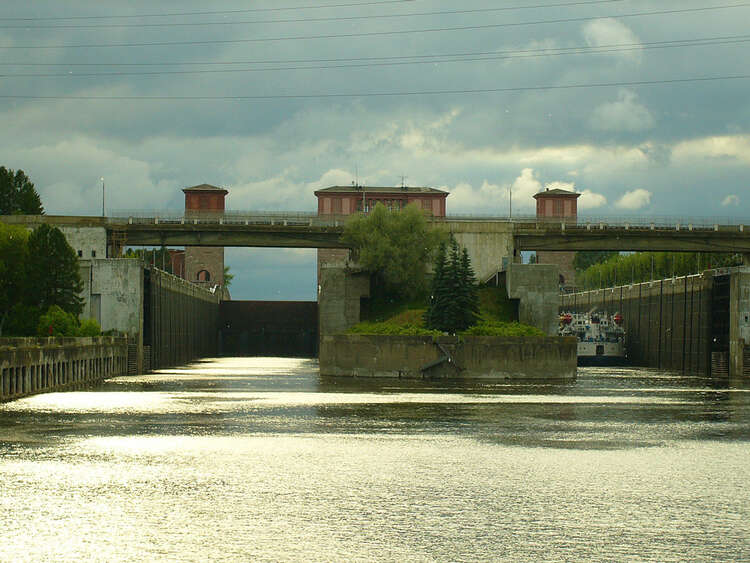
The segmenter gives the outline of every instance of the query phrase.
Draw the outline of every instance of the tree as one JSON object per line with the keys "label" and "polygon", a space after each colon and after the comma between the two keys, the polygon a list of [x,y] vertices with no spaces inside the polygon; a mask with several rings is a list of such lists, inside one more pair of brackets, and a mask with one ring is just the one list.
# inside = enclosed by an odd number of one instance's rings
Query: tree
{"label": "tree", "polygon": [[401,210],[388,211],[382,204],[378,203],[369,215],[354,214],[346,224],[341,240],[350,245],[354,250],[360,265],[374,276],[377,285],[382,285],[386,292],[410,299],[415,298],[427,290],[426,270],[435,248],[443,236],[440,232],[429,226],[423,212],[412,203]]}
{"label": "tree", "polygon": [[227,265],[224,266],[223,277],[223,287],[227,288],[228,289],[231,285],[234,275],[230,273],[230,267]]}
{"label": "tree", "polygon": [[479,302],[475,276],[469,260],[468,250],[460,248],[455,238],[451,235],[450,244],[451,248],[450,255],[446,257],[446,248],[444,244],[440,246],[435,263],[430,304],[425,315],[425,323],[428,328],[453,333],[465,330],[477,322],[479,307]]}
{"label": "tree", "polygon": [[22,170],[14,171],[0,166],[0,215],[20,214],[39,215],[44,214],[44,210],[39,196],[34,187],[34,185]]}
{"label": "tree", "polygon": [[170,250],[163,246],[160,248],[136,248],[138,249],[128,248],[125,252],[125,258],[134,258],[142,260],[144,262],[169,273],[174,273],[172,270],[172,264]]}
{"label": "tree", "polygon": [[28,256],[26,276],[26,298],[28,304],[37,306],[46,311],[50,307],[56,305],[66,312],[76,315],[80,314],[83,308],[83,300],[79,295],[84,288],[80,276],[78,258],[59,229],[43,223],[28,236]]}
{"label": "tree", "polygon": [[573,265],[577,271],[583,271],[593,265],[605,262],[619,253],[615,251],[580,251],[575,254]]}
{"label": "tree", "polygon": [[28,255],[27,248],[28,232],[25,228],[0,223],[0,336],[2,336],[4,326],[14,307],[20,303],[24,292],[26,265]]}

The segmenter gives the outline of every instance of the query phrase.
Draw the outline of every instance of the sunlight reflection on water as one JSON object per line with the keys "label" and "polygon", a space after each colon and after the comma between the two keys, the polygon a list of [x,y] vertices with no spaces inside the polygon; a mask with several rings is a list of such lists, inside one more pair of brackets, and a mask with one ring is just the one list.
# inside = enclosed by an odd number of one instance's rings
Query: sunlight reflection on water
{"label": "sunlight reflection on water", "polygon": [[5,481],[0,501],[0,561],[159,561],[405,561],[750,560],[750,389],[643,370],[582,370],[576,383],[551,386],[480,383],[322,380],[310,360],[232,357],[148,375],[112,380],[92,390],[42,395],[0,405],[0,467]]}

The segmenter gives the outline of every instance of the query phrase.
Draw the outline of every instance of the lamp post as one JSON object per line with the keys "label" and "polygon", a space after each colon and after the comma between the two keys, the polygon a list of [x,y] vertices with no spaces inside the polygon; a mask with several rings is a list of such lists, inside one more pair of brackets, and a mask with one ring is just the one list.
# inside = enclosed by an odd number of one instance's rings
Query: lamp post
{"label": "lamp post", "polygon": [[509,186],[509,219],[512,219],[512,186]]}
{"label": "lamp post", "polygon": [[102,217],[106,216],[105,215],[105,184],[103,176],[99,179],[101,180],[102,188]]}

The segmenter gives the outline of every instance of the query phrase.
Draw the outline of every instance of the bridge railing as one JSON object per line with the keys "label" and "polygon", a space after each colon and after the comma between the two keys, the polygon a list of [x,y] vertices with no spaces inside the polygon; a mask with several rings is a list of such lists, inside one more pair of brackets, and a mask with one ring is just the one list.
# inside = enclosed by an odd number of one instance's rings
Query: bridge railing
{"label": "bridge railing", "polygon": [[[502,222],[513,223],[521,228],[569,229],[604,230],[609,228],[643,230],[710,230],[717,231],[721,230],[744,231],[746,225],[750,227],[750,217],[743,218],[722,216],[691,217],[673,216],[605,216],[583,215],[574,219],[557,217],[539,218],[534,215],[517,215],[512,217],[492,215],[455,214],[444,217],[432,217],[431,221]],[[192,212],[186,213],[179,211],[116,211],[109,217],[112,223],[137,224],[215,224],[238,225],[280,225],[297,226],[340,227],[346,223],[348,216],[342,215],[319,215],[315,212],[257,211]]]}

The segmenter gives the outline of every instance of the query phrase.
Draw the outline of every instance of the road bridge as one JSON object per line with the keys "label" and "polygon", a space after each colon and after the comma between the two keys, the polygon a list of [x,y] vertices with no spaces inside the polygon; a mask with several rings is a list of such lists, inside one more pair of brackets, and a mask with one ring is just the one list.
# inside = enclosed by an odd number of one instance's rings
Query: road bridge
{"label": "road bridge", "polygon": [[[434,225],[456,232],[485,230],[498,238],[512,237],[515,250],[579,251],[584,250],[658,251],[683,252],[731,252],[750,253],[750,224],[707,221],[703,219],[682,221],[648,217],[635,219],[580,218],[576,221],[546,221],[531,217],[485,217],[456,215],[432,219]],[[186,216],[179,214],[156,214],[122,217],[52,216],[0,216],[3,222],[32,225],[43,222],[68,227],[104,227],[112,244],[123,246],[185,246],[347,248],[340,240],[346,217],[320,216],[314,213],[248,213],[226,212],[222,215]]]}

